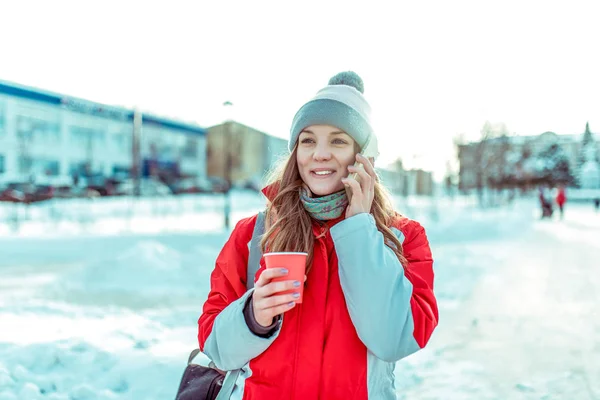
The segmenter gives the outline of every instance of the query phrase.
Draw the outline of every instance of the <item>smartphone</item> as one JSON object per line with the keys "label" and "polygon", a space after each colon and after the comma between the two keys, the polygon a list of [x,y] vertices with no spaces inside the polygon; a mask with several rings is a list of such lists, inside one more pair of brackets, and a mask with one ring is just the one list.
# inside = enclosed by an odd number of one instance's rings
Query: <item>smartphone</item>
{"label": "smartphone", "polygon": [[[378,155],[378,146],[377,139],[375,135],[371,135],[370,139],[360,153],[362,155],[368,159],[375,159]],[[359,182],[359,177],[358,173],[352,173],[348,175],[348,179],[353,179]],[[346,187],[346,192],[350,202],[352,197],[352,192],[350,187]],[[364,168],[363,163],[355,162],[354,166],[358,168]]]}

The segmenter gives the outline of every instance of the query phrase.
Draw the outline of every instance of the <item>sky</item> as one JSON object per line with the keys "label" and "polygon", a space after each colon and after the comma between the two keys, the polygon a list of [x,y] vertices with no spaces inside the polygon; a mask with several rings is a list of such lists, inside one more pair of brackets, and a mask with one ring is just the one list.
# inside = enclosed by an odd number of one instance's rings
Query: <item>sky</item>
{"label": "sky", "polygon": [[[301,2],[249,1],[95,1],[21,1],[0,3],[0,79],[109,104],[130,107],[207,126],[218,124],[227,116],[276,136],[287,138],[293,114],[338,72],[352,69],[364,79],[366,97],[373,109],[373,125],[379,139],[381,155],[377,162],[383,166],[400,157],[407,168],[426,168],[442,179],[448,162],[457,158],[452,139],[460,135],[469,140],[476,139],[485,121],[505,124],[513,135],[536,135],[550,130],[559,134],[582,133],[588,120],[592,131],[600,132],[600,48],[597,44],[600,5],[593,1],[431,1],[409,2],[305,0]],[[227,100],[234,104],[227,112],[222,104]]]}

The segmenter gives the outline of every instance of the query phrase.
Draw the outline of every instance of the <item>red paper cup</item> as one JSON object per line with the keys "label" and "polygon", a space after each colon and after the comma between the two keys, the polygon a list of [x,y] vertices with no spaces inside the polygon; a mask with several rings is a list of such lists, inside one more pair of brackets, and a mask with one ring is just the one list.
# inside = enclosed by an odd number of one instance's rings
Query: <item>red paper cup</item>
{"label": "red paper cup", "polygon": [[270,281],[274,282],[292,280],[300,282],[300,287],[290,290],[281,292],[278,294],[290,294],[296,292],[300,293],[300,297],[294,301],[298,304],[302,303],[303,296],[304,280],[306,265],[307,253],[295,252],[277,252],[275,253],[265,253],[263,256],[265,260],[265,265],[267,269],[276,268],[284,268],[289,271],[286,276],[274,278]]}

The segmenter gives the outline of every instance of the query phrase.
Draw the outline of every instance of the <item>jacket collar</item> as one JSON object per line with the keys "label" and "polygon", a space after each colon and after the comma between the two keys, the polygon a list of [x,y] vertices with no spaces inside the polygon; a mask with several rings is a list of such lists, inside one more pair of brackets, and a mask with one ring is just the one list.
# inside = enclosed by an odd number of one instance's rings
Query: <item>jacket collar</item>
{"label": "jacket collar", "polygon": [[264,187],[261,191],[265,196],[269,202],[269,203],[273,201],[273,200],[276,196],[279,190],[279,182],[275,182],[271,184]]}

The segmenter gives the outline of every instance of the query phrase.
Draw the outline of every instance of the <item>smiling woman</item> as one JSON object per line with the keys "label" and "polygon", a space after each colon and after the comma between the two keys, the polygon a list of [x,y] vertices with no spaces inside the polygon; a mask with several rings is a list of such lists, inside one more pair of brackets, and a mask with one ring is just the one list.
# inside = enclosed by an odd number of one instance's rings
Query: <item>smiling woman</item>
{"label": "smiling woman", "polygon": [[211,290],[199,321],[199,342],[201,350],[223,371],[239,370],[230,399],[288,399],[394,399],[394,363],[424,347],[438,323],[437,303],[433,291],[432,255],[424,229],[420,224],[395,212],[370,160],[359,153],[378,144],[370,122],[370,107],[363,94],[363,81],[354,73],[348,72],[337,75],[298,111],[292,123],[289,145],[290,155],[263,192],[268,199],[265,228],[260,245],[262,252],[300,252],[308,254],[302,304],[296,302],[303,281],[289,279],[288,265],[266,269],[264,259],[260,261],[253,288],[247,291],[247,263],[252,261],[249,250],[257,241],[254,232],[261,222],[254,216],[240,221],[219,255],[211,279]]}

